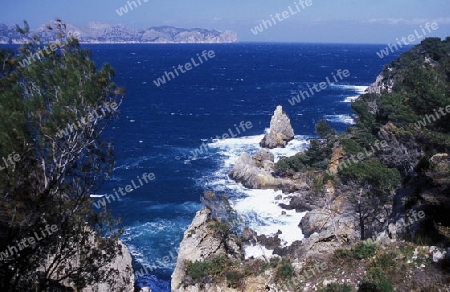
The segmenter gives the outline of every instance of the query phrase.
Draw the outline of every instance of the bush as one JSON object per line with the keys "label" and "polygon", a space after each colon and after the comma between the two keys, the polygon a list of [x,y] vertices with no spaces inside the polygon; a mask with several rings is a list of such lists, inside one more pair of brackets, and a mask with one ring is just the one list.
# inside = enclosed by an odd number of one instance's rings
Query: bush
{"label": "bush", "polygon": [[377,250],[377,246],[374,242],[370,241],[365,241],[359,243],[352,248],[353,249],[347,250],[338,249],[334,252],[334,256],[339,259],[358,259],[358,260],[370,258],[370,257],[374,256]]}
{"label": "bush", "polygon": [[199,262],[201,261],[191,262],[189,261],[185,263],[186,269],[186,273],[195,281],[197,281],[206,277],[209,273],[210,263],[206,262]]}
{"label": "bush", "polygon": [[391,252],[384,253],[378,256],[377,257],[371,264],[372,267],[378,267],[384,270],[385,271],[389,271],[395,268],[397,264],[395,260],[398,256],[396,252],[390,251]]}
{"label": "bush", "polygon": [[239,289],[243,287],[244,283],[243,280],[246,275],[242,272],[233,270],[234,271],[230,271],[225,274],[227,281],[228,288],[229,287],[235,289]]}
{"label": "bush", "polygon": [[363,147],[362,147],[355,141],[351,139],[341,139],[341,141],[343,148],[348,155],[356,155],[359,153],[364,151]]}
{"label": "bush", "polygon": [[296,155],[279,160],[275,165],[275,169],[283,171],[298,172],[303,172],[309,169],[320,169],[325,170],[329,163],[331,157],[332,149],[332,143],[327,143],[316,140],[311,140],[309,148],[303,153],[296,154]]}
{"label": "bush", "polygon": [[346,284],[330,283],[332,284],[328,284],[327,287],[319,291],[324,292],[352,292],[353,290],[351,286],[347,284]]}
{"label": "bush", "polygon": [[358,243],[353,249],[353,253],[355,258],[360,259],[366,259],[370,257],[374,256],[377,250],[377,244],[371,241],[363,241],[365,242]]}
{"label": "bush", "polygon": [[328,124],[326,120],[320,120],[316,123],[315,127],[315,131],[318,136],[322,139],[326,139],[333,135],[336,135],[336,131]]}
{"label": "bush", "polygon": [[276,272],[276,278],[284,280],[284,281],[289,280],[295,275],[295,270],[291,263],[292,262],[288,259],[285,259],[283,258]]}
{"label": "bush", "polygon": [[187,276],[190,276],[194,282],[199,282],[206,279],[206,277],[219,278],[223,277],[228,270],[233,266],[233,262],[224,254],[221,254],[209,261],[200,262],[202,261],[194,261],[196,262],[187,261],[185,262],[186,272]]}
{"label": "bush", "polygon": [[369,270],[368,274],[370,279],[371,279],[371,283],[372,283],[377,287],[378,291],[383,292],[393,292],[394,290],[393,286],[380,268],[373,268]]}

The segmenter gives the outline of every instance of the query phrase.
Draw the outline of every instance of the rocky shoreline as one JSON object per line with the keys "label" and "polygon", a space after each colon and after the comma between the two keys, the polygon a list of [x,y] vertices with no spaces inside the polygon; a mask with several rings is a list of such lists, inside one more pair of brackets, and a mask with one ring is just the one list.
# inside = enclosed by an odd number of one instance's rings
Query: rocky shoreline
{"label": "rocky shoreline", "polygon": [[[228,233],[225,237],[216,229],[223,221],[211,215],[211,207],[207,206],[196,214],[193,222],[184,235],[175,271],[172,276],[172,291],[194,292],[209,291],[301,291],[314,291],[331,283],[358,288],[366,272],[358,269],[347,258],[348,266],[342,267],[343,262],[337,258],[339,254],[349,254],[358,249],[368,250],[373,247],[384,257],[392,251],[413,250],[414,254],[406,263],[413,265],[421,257],[436,263],[450,257],[450,251],[432,246],[419,246],[405,242],[403,238],[413,238],[427,223],[426,213],[431,204],[448,205],[448,201],[440,194],[435,185],[441,185],[441,189],[448,189],[448,179],[444,179],[442,172],[450,163],[447,153],[436,154],[430,159],[431,166],[426,179],[435,180],[428,193],[416,184],[407,185],[395,193],[386,194],[385,201],[379,203],[377,212],[367,213],[374,218],[369,225],[362,224],[362,212],[357,209],[364,186],[353,183],[341,184],[332,179],[324,179],[324,175],[334,177],[342,168],[347,167],[343,162],[348,158],[345,148],[334,133],[325,146],[321,146],[321,140],[311,140],[318,149],[331,146],[329,162],[324,171],[303,171],[285,174],[275,167],[276,156],[269,150],[284,146],[295,137],[289,119],[279,105],[272,116],[270,129],[260,143],[261,149],[254,155],[242,153],[229,173],[229,178],[249,189],[258,190],[275,190],[280,193],[273,199],[282,210],[282,216],[290,212],[305,213],[297,224],[298,239],[286,245],[281,239],[282,230],[271,234],[263,234],[247,228],[240,234]],[[420,154],[414,141],[408,141],[409,137],[402,137],[395,125],[389,123],[381,128],[377,136],[385,142],[392,151],[378,154],[378,158],[384,163],[398,168],[399,162],[408,172],[416,168]],[[193,269],[199,265],[206,270],[221,255],[230,263],[231,274],[204,275],[202,282],[193,278]],[[382,73],[370,87],[369,93],[378,94],[392,88],[394,79],[385,79]],[[280,270],[292,270],[292,274],[304,275],[302,281],[294,283],[280,279]],[[407,198],[414,190],[420,194],[422,202],[408,205]],[[248,274],[239,267],[254,269],[255,265],[266,265],[262,271]],[[362,258],[360,264],[369,271],[372,259]],[[263,250],[258,256],[248,256],[251,247]],[[239,274],[241,280],[231,283],[234,273]],[[429,277],[434,273],[425,271],[422,277]],[[318,178],[323,180],[321,187],[317,189]],[[406,273],[416,274],[413,266]],[[448,230],[441,226],[443,234],[448,234]],[[425,217],[417,220],[419,212]],[[440,273],[438,282],[444,279]],[[410,257],[410,253],[401,256]]]}

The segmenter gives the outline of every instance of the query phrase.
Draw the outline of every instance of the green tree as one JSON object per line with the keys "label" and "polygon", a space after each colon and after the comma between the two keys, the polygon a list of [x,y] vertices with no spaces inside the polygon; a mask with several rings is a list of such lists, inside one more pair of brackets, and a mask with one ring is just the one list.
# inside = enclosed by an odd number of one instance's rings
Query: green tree
{"label": "green tree", "polygon": [[[105,271],[100,269],[117,256],[121,249],[117,239],[121,232],[108,214],[93,212],[89,195],[99,187],[114,164],[112,146],[98,138],[106,125],[118,112],[105,109],[105,105],[120,105],[122,91],[111,82],[114,72],[108,65],[97,71],[89,52],[81,48],[76,38],[68,35],[65,24],[57,20],[46,29],[55,35],[55,40],[49,43],[43,43],[38,36],[30,36],[29,42],[21,47],[18,54],[10,50],[0,52],[0,60],[3,65],[0,70],[0,153],[3,158],[13,152],[20,155],[21,160],[1,171],[0,178],[0,251],[12,251],[0,261],[0,291],[41,291],[67,283],[78,289],[90,284],[103,281],[117,274],[116,270]],[[57,225],[57,232],[17,252],[10,246],[17,246],[18,242],[44,229],[49,225]],[[29,36],[29,27],[26,21],[24,28],[19,28],[25,37]],[[78,125],[62,135],[60,131],[67,128],[68,124]],[[32,56],[34,60],[25,64],[22,60],[31,60]]]}
{"label": "green tree", "polygon": [[336,135],[337,134],[335,130],[328,124],[326,120],[320,120],[316,123],[315,127],[315,131],[318,136],[322,139],[326,139],[328,138],[332,135]]}

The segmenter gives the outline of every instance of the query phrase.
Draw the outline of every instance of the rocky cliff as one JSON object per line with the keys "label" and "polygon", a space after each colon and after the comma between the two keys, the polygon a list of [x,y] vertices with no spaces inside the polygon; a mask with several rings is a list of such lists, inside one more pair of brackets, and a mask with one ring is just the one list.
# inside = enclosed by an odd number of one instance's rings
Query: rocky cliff
{"label": "rocky cliff", "polygon": [[[119,24],[115,25],[95,22],[82,26],[67,25],[67,32],[78,37],[81,43],[91,44],[100,43],[233,43],[238,41],[237,34],[231,31],[221,31],[198,28],[189,29],[170,27],[171,26],[152,27],[145,29],[135,29]],[[16,30],[14,25],[0,24],[0,44],[21,44],[26,40]],[[45,24],[38,29],[31,31],[31,34],[39,34],[44,41],[49,41],[52,36],[45,29]]]}

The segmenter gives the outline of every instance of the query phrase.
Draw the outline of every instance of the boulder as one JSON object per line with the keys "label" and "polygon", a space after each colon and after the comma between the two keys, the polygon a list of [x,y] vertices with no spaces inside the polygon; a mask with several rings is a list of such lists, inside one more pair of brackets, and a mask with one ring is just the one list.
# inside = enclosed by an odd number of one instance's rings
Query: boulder
{"label": "boulder", "polygon": [[242,153],[236,162],[233,168],[229,173],[229,177],[235,181],[242,184],[246,187],[251,189],[272,188],[276,188],[281,183],[280,180],[272,176],[270,169],[263,169],[259,167],[257,161],[253,159],[250,155],[246,153]]}
{"label": "boulder", "polygon": [[281,106],[277,106],[277,107],[271,119],[269,132],[265,135],[260,144],[261,147],[270,149],[277,148],[282,148],[286,146],[286,144],[294,138],[294,132],[292,127],[290,121],[289,117],[284,113]]}
{"label": "boulder", "polygon": [[259,150],[252,158],[255,162],[258,167],[266,169],[273,169],[274,163],[274,154],[269,151],[268,149],[264,148],[263,148]]}

